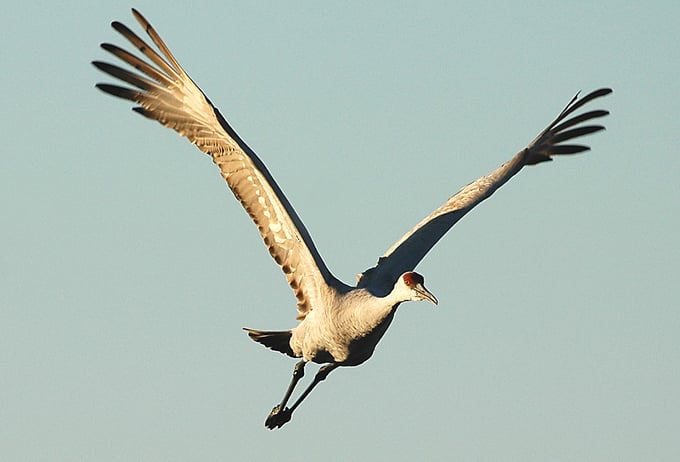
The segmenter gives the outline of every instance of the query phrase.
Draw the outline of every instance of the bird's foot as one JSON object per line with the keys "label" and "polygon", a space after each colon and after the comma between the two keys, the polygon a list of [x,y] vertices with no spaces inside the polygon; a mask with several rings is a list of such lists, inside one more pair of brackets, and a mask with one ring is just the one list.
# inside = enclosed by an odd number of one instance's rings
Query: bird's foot
{"label": "bird's foot", "polygon": [[288,408],[281,409],[281,405],[276,405],[272,410],[267,418],[265,422],[265,426],[269,429],[274,429],[278,427],[282,427],[286,423],[291,420],[292,415],[292,411]]}

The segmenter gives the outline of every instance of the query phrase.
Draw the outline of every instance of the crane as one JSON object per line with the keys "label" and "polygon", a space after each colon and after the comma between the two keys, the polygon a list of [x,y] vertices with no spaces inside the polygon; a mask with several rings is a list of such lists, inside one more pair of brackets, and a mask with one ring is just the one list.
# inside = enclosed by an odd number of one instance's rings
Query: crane
{"label": "crane", "polygon": [[[290,420],[293,413],[316,386],[338,367],[359,365],[368,360],[392,321],[398,306],[403,302],[424,300],[436,304],[439,300],[424,286],[424,277],[413,270],[444,234],[469,211],[492,194],[525,166],[551,161],[553,156],[574,154],[589,150],[588,146],[566,142],[604,129],[603,125],[587,124],[610,113],[605,110],[592,110],[573,115],[585,105],[612,92],[610,88],[601,88],[582,97],[574,96],[556,118],[526,147],[497,169],[464,187],[405,234],[380,257],[376,265],[360,274],[354,286],[345,284],[334,276],[323,261],[303,223],[262,161],[238,135],[227,121],[180,65],[151,24],[137,10],[131,9],[134,17],[157,47],[158,52],[124,24],[115,21],[110,25],[142,53],[142,58],[110,43],[102,43],[101,47],[128,65],[132,70],[102,61],[92,61],[95,67],[130,86],[99,83],[95,86],[108,94],[134,102],[133,110],[174,130],[212,158],[231,190],[254,222],[271,256],[281,268],[296,298],[298,324],[289,330],[269,331],[244,328],[250,338],[269,348],[299,360],[294,367],[292,378],[281,402],[275,406],[265,420],[265,426],[270,429],[279,428]],[[309,361],[321,365],[312,381],[290,407],[288,403]]]}

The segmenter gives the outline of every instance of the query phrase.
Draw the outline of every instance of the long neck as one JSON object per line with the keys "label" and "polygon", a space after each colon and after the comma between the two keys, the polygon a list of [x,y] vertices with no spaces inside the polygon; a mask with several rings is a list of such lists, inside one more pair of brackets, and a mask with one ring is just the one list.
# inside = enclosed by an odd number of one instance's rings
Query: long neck
{"label": "long neck", "polygon": [[343,308],[341,318],[345,328],[353,332],[354,335],[364,335],[374,330],[380,325],[386,323],[389,325],[398,306],[403,299],[393,292],[384,297],[376,297],[372,295],[366,290],[361,289],[354,292],[347,304]]}

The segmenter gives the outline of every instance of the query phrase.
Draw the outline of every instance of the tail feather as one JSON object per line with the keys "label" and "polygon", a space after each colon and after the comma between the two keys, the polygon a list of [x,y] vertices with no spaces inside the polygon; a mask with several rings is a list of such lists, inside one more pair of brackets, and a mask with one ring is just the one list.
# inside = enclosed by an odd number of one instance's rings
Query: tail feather
{"label": "tail feather", "polygon": [[243,328],[248,334],[250,338],[257,342],[262,344],[268,348],[282,353],[292,357],[296,357],[290,345],[290,341],[292,332],[291,330],[281,331],[263,331],[246,328]]}

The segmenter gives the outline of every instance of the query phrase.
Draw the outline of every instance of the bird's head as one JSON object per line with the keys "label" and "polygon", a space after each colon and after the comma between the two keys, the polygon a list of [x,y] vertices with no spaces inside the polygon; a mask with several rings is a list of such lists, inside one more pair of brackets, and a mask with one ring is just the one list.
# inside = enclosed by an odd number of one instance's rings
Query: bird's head
{"label": "bird's head", "polygon": [[395,292],[397,291],[404,296],[404,301],[416,301],[427,300],[436,305],[438,302],[437,298],[429,291],[425,288],[423,275],[413,272],[407,272],[402,274],[395,285]]}

